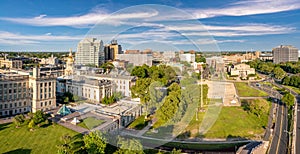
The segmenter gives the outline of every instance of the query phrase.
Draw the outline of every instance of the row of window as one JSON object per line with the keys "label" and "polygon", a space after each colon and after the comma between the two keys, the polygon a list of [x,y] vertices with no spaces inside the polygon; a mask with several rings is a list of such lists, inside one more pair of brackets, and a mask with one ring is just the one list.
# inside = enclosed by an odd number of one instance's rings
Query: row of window
{"label": "row of window", "polygon": [[24,109],[19,108],[21,109],[15,109],[13,113],[13,110],[8,111],[4,111],[0,112],[0,116],[9,115],[10,115],[21,113],[29,111],[26,109],[28,108],[22,108]]}
{"label": "row of window", "polygon": [[[44,93],[44,95],[42,94],[40,94],[40,99],[47,99],[47,93]],[[52,93],[48,93],[48,98],[51,98],[52,97]],[[44,97],[43,98],[43,96],[44,96]]]}
{"label": "row of window", "polygon": [[5,94],[3,95],[0,94],[0,100],[6,101],[11,100],[25,99],[27,96],[30,96],[30,94],[27,95],[25,92],[23,95],[21,94],[16,95],[18,94],[10,95],[12,94],[8,95]]}
{"label": "row of window", "polygon": [[21,93],[23,89],[23,93],[24,91],[25,93],[27,88],[20,88],[18,89],[0,89],[0,94],[4,93],[5,94],[17,93],[17,92]]}
{"label": "row of window", "polygon": [[47,82],[43,83],[40,83],[40,87],[44,87],[42,86],[47,87],[47,85],[51,86],[51,82],[47,83]]}
{"label": "row of window", "polygon": [[7,88],[18,87],[16,86],[21,87],[23,85],[24,88],[25,87],[26,89],[26,82],[22,82],[24,83],[22,84],[23,83],[6,83],[0,84],[0,89],[5,88]]}
{"label": "row of window", "polygon": [[17,103],[16,101],[13,105],[13,103],[6,104],[2,105],[4,104],[0,104],[0,109],[7,109],[9,105],[9,108],[12,108],[14,104],[14,108],[15,107],[22,107],[22,103],[24,107],[25,106],[27,105],[26,101],[22,102],[24,103],[20,102]]}
{"label": "row of window", "polygon": [[52,102],[50,100],[49,102],[45,101],[46,102],[42,102],[40,103],[41,107],[45,106],[52,105]]}

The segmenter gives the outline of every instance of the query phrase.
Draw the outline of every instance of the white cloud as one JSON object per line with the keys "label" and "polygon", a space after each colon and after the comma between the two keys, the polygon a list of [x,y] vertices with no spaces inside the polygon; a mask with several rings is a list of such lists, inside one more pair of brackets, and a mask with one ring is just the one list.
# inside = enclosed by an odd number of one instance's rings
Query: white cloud
{"label": "white cloud", "polygon": [[105,24],[116,25],[124,24],[125,21],[129,19],[140,19],[149,18],[158,14],[158,12],[152,9],[147,11],[133,12],[123,13],[109,14],[102,12],[94,12],[83,15],[78,16],[62,17],[49,17],[46,15],[40,15],[36,17],[30,18],[0,18],[2,20],[4,20],[28,25],[41,26],[66,26],[83,27],[96,24],[97,23],[103,20],[105,20],[105,21],[101,23]]}
{"label": "white cloud", "polygon": [[43,41],[53,41],[51,42],[60,41],[65,41],[80,40],[84,37],[82,36],[61,36],[53,35],[48,33],[44,35],[28,35],[16,34],[4,31],[0,31],[0,43],[3,44],[35,44],[39,43]]}
{"label": "white cloud", "polygon": [[[95,7],[91,12],[86,14],[62,17],[50,17],[45,14],[30,18],[10,18],[4,17],[0,18],[2,20],[18,23],[29,25],[40,26],[61,26],[84,27],[93,25],[103,20],[102,24],[118,25],[125,24],[133,24],[158,21],[179,20],[197,19],[208,18],[219,16],[240,16],[262,14],[273,13],[292,10],[300,9],[300,0],[241,0],[234,3],[230,3],[222,8],[187,8],[183,10],[173,8],[169,7],[165,7],[152,5],[146,6],[148,5],[135,6],[116,12],[112,14],[107,13],[107,9]],[[191,14],[185,13],[187,12]]]}
{"label": "white cloud", "polygon": [[249,15],[264,14],[281,12],[286,11],[295,10],[300,8],[300,2],[297,0],[246,0],[242,1],[239,1],[235,3],[229,4],[229,5],[222,8],[197,9],[192,9],[186,10],[191,13],[196,17],[194,18],[207,18],[219,16],[244,16]]}

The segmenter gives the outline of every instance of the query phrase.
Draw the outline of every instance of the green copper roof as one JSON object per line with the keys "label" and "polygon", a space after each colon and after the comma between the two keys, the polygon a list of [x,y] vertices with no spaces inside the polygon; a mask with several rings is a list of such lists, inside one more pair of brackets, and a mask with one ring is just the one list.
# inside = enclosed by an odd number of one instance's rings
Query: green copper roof
{"label": "green copper roof", "polygon": [[65,104],[58,110],[58,112],[57,113],[64,116],[70,114],[71,113],[70,109],[67,108]]}

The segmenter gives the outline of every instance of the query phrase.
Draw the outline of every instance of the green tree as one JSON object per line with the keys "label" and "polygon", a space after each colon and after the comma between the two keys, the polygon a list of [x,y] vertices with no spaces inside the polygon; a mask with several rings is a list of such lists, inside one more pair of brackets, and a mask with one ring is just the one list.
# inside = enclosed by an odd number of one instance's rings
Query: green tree
{"label": "green tree", "polygon": [[90,154],[103,154],[105,153],[105,149],[107,144],[106,139],[104,138],[102,133],[98,131],[93,131],[95,132],[90,132],[89,134],[84,136],[83,139],[85,146],[86,151]]}
{"label": "green tree", "polygon": [[25,120],[25,116],[22,114],[18,115],[17,115],[13,118],[13,122],[18,128]]}
{"label": "green tree", "polygon": [[28,128],[33,129],[35,126],[35,122],[32,120],[31,119],[28,125]]}
{"label": "green tree", "polygon": [[174,148],[171,152],[171,154],[181,154],[181,150],[179,150],[181,149],[177,150]]}
{"label": "green tree", "polygon": [[295,99],[294,95],[290,94],[292,93],[287,93],[283,96],[282,101],[282,102],[286,103],[289,107],[292,107],[294,105]]}
{"label": "green tree", "polygon": [[35,112],[32,119],[34,122],[34,123],[38,125],[39,124],[45,121],[46,119],[46,115],[41,111],[39,110]]}
{"label": "green tree", "polygon": [[149,91],[149,87],[151,83],[151,78],[139,78],[136,82],[134,86],[131,87],[131,89],[132,97],[136,98],[140,98],[142,103],[147,103],[150,99]]}
{"label": "green tree", "polygon": [[286,73],[283,69],[279,67],[275,67],[274,71],[273,69],[274,76],[276,79],[280,79],[285,78],[283,77],[287,74]]}
{"label": "green tree", "polygon": [[62,136],[61,135],[60,141],[61,143],[56,146],[58,149],[58,153],[61,154],[68,154],[72,153],[72,149],[71,151],[72,145],[71,147],[72,141],[72,137],[67,134],[66,134]]}
{"label": "green tree", "polygon": [[114,154],[144,154],[143,149],[143,147],[139,140],[133,139],[125,139],[120,137],[119,136],[118,145],[120,145],[119,151],[118,149]]}

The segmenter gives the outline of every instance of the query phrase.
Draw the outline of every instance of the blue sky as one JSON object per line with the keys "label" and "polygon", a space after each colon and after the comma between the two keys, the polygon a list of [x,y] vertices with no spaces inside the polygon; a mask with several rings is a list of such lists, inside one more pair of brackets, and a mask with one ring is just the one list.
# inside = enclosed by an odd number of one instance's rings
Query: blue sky
{"label": "blue sky", "polygon": [[191,0],[152,0],[147,2],[140,0],[131,1],[95,0],[66,0],[62,1],[54,0],[49,1],[35,0],[20,0],[16,1],[8,0],[0,0],[0,50],[33,51],[65,51],[72,47],[75,51],[78,42],[85,37],[96,37],[103,40],[106,45],[112,39],[117,39],[124,49],[143,49],[150,48],[154,50],[168,51],[171,50],[188,50],[215,51],[219,50],[226,51],[231,50],[235,51],[240,50],[266,50],[270,51],[272,48],[281,44],[290,44],[300,48],[300,0],[224,0],[220,1],[204,0],[199,1]]}

